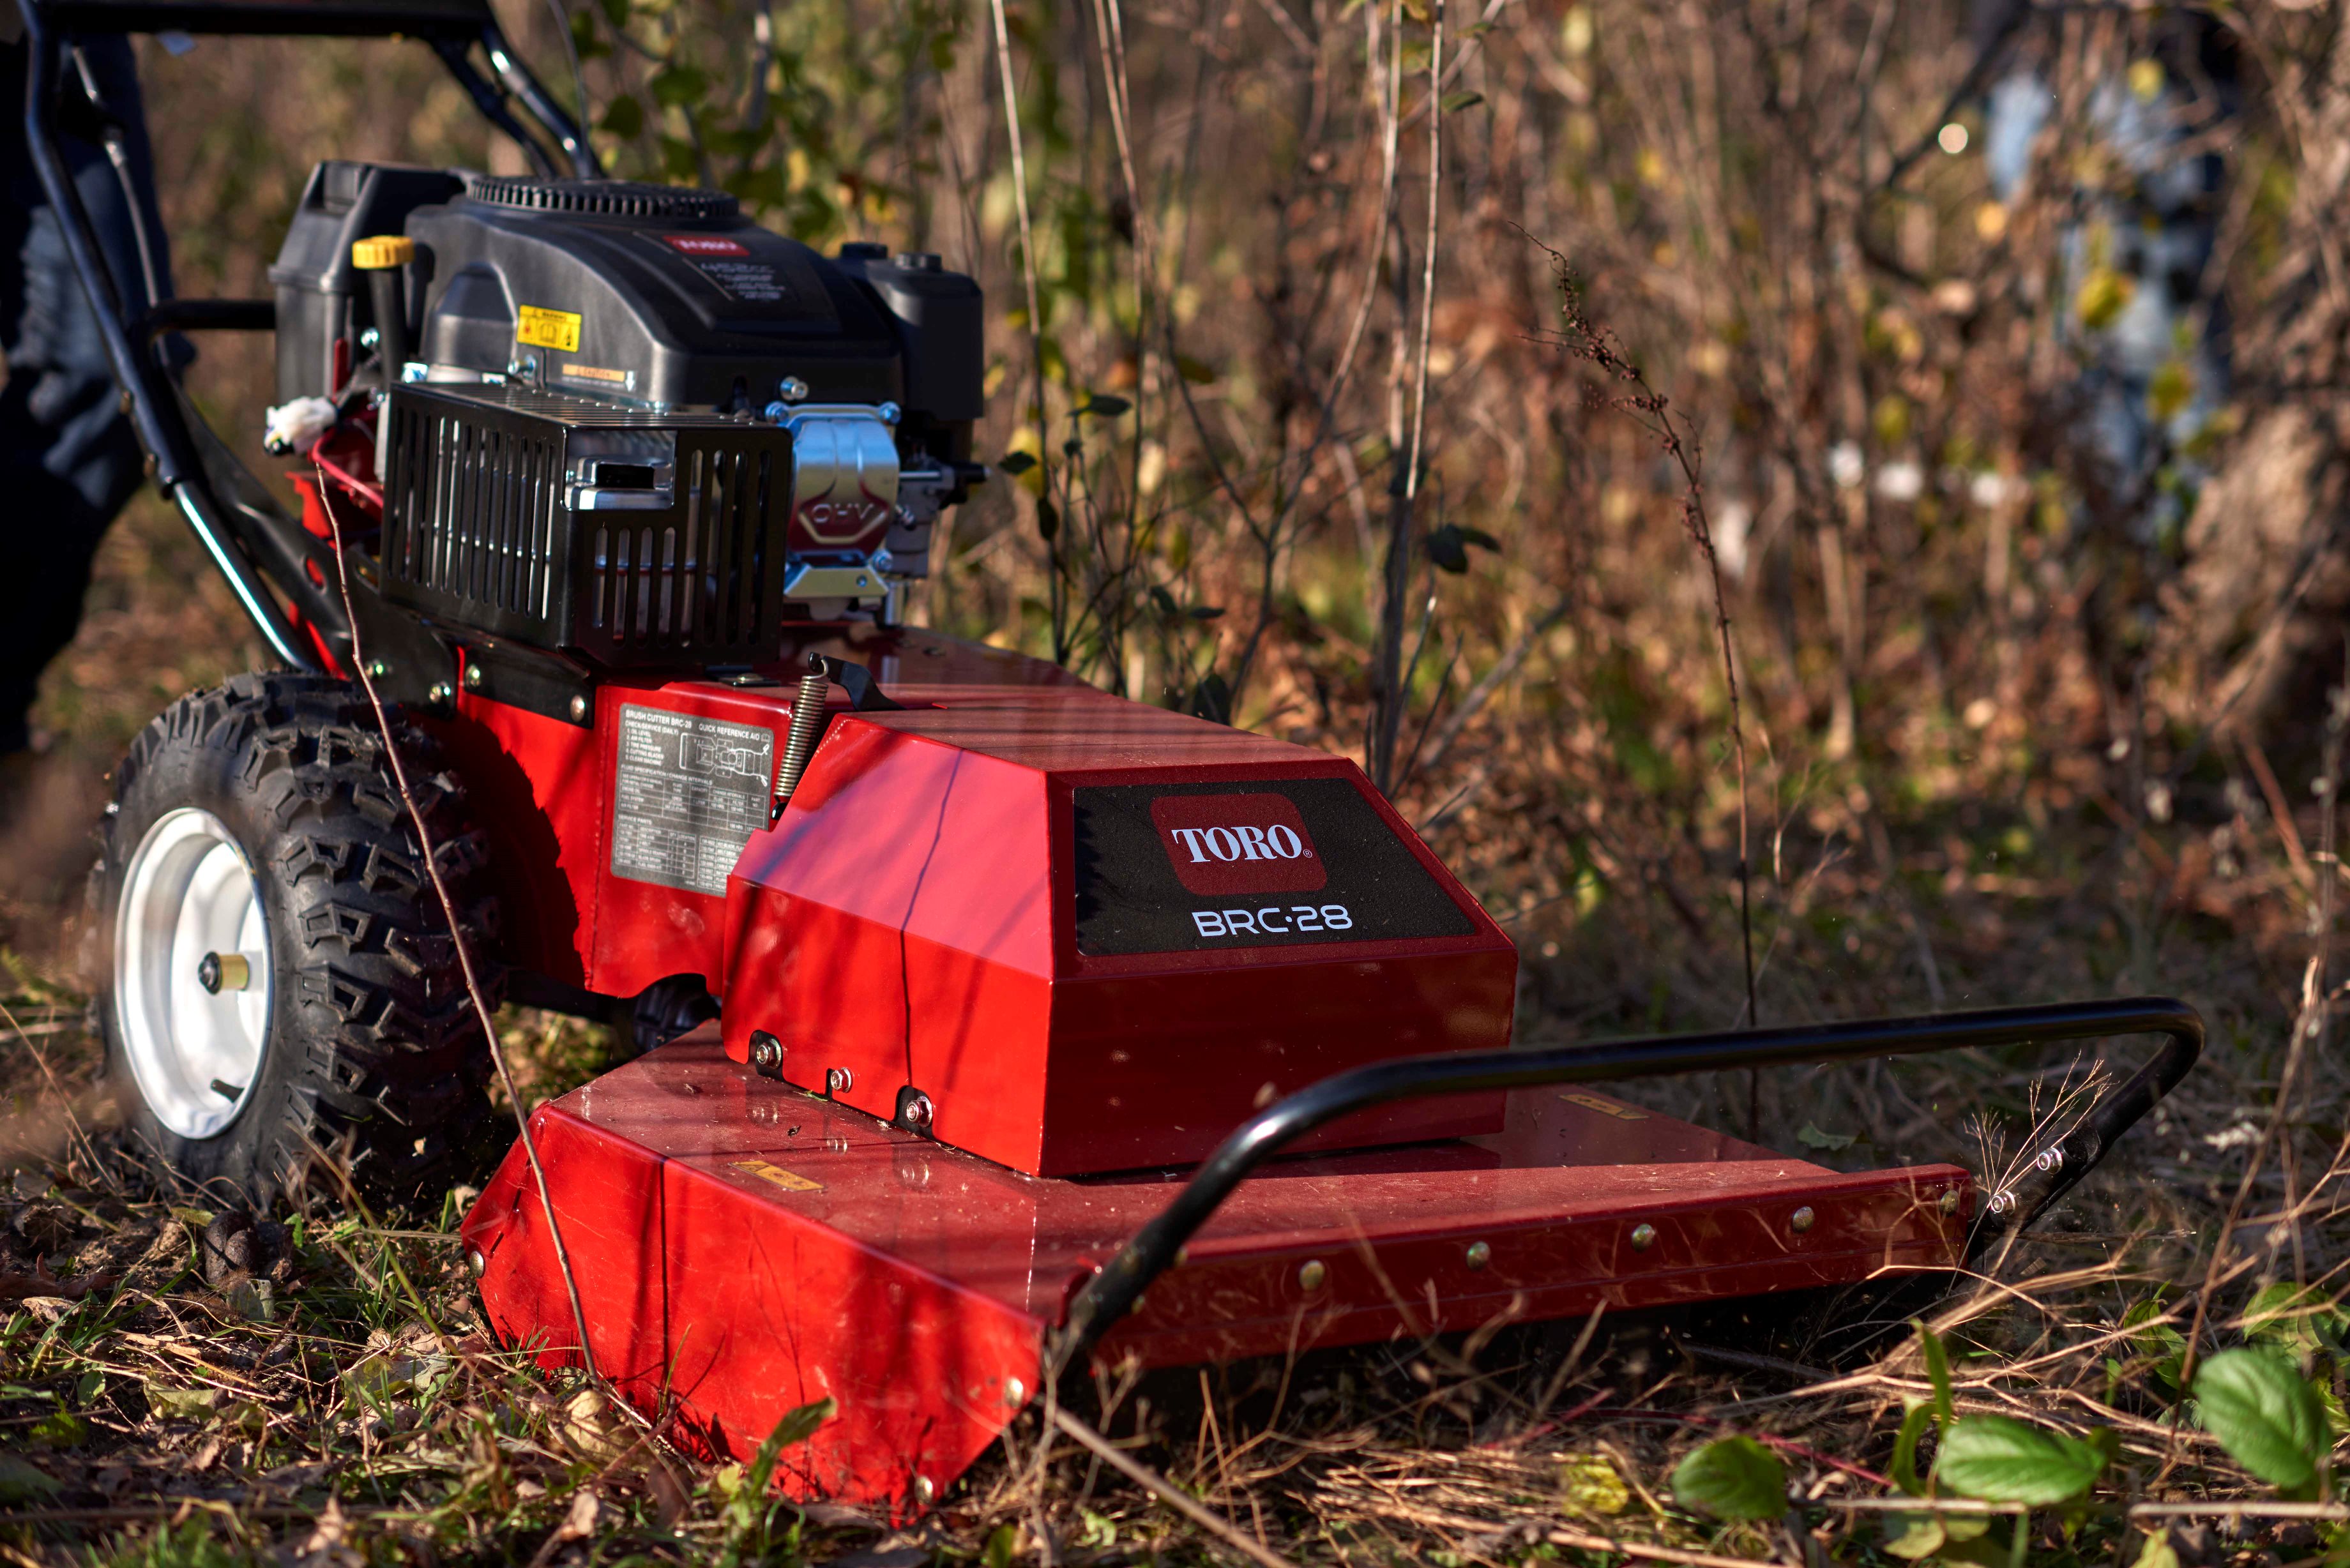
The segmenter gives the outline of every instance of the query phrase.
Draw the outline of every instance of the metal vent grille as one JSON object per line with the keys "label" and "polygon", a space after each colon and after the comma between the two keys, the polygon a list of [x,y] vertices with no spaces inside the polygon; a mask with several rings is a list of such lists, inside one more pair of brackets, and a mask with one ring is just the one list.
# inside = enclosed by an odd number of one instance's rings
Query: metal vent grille
{"label": "metal vent grille", "polygon": [[703,432],[682,432],[678,448],[679,506],[642,521],[630,513],[599,514],[595,518],[588,589],[588,624],[617,648],[649,650],[731,647],[757,638],[777,619],[768,560],[777,508],[775,452],[723,446]]}
{"label": "metal vent grille", "polygon": [[[786,431],[706,413],[651,414],[522,388],[397,387],[386,410],[386,511],[380,554],[386,596],[443,621],[541,648],[578,651],[613,667],[675,667],[757,659],[774,652],[781,633],[792,450]],[[615,440],[654,443],[672,476],[659,501],[625,510],[573,510],[570,488],[594,462],[608,462]]]}
{"label": "metal vent grille", "polygon": [[484,425],[453,411],[421,410],[394,403],[391,425],[391,463],[400,471],[397,515],[387,517],[387,566],[396,581],[543,624],[555,610],[563,472],[559,431],[538,432]]}

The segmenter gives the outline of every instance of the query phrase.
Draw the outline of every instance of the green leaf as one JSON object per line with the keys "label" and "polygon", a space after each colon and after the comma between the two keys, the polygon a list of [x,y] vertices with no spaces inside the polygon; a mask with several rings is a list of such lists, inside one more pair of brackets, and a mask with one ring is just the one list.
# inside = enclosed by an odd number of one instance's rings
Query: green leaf
{"label": "green leaf", "polygon": [[1191,619],[1201,621],[1211,621],[1222,618],[1226,612],[1223,607],[1193,606],[1185,612]]}
{"label": "green leaf", "polygon": [[1562,1462],[1560,1474],[1565,1506],[1572,1511],[1586,1515],[1613,1516],[1621,1513],[1630,1501],[1630,1492],[1608,1457],[1596,1452],[1570,1456]]}
{"label": "green leaf", "polygon": [[1132,406],[1128,400],[1110,394],[1096,393],[1091,395],[1087,403],[1076,410],[1078,416],[1089,415],[1113,419],[1128,411]]}
{"label": "green leaf", "polygon": [[1211,366],[1196,358],[1178,353],[1174,361],[1179,375],[1184,381],[1196,385],[1209,384],[1215,379],[1215,372]]}
{"label": "green leaf", "polygon": [[2064,1501],[2085,1493],[2107,1465],[2107,1454],[2098,1446],[2002,1416],[1981,1414],[1958,1419],[1945,1435],[1937,1456],[1934,1476],[1956,1493],[1979,1499],[2038,1506]]}
{"label": "green leaf", "polygon": [[708,77],[698,68],[691,66],[672,66],[656,74],[648,84],[656,101],[666,107],[681,107],[701,100],[709,91]]}
{"label": "green leaf", "polygon": [[2343,1310],[2323,1291],[2291,1282],[2277,1282],[2259,1292],[2244,1311],[2244,1334],[2249,1341],[2282,1349],[2305,1365],[2308,1356],[2319,1350],[2334,1350],[2341,1345],[2346,1322]]}
{"label": "green leaf", "polygon": [[1951,1380],[1947,1352],[1940,1338],[1919,1320],[1911,1320],[1918,1334],[1922,1356],[1934,1393],[1933,1404],[1938,1428],[1946,1434],[1955,1418]]}
{"label": "green leaf", "polygon": [[1811,1148],[1832,1152],[1848,1147],[1857,1141],[1857,1135],[1830,1133],[1807,1121],[1800,1129],[1796,1136],[1799,1142]]}
{"label": "green leaf", "polygon": [[1898,1434],[1891,1460],[1890,1477],[1900,1490],[1912,1495],[1923,1495],[1925,1490],[1918,1477],[1915,1467],[1916,1449],[1927,1426],[1937,1415],[1931,1402],[1920,1401],[1908,1407]]}
{"label": "green leaf", "polygon": [[0,1450],[0,1504],[30,1505],[53,1498],[62,1490],[59,1482],[26,1460],[14,1454]]}
{"label": "green leaf", "polygon": [[1931,1514],[1887,1513],[1882,1520],[1886,1536],[1885,1550],[1894,1555],[1912,1560],[1922,1559],[1940,1550],[1945,1542],[1946,1535],[1940,1518]]}
{"label": "green leaf", "polygon": [[2288,1490],[2313,1484],[2326,1445],[2324,1407],[2307,1379],[2282,1355],[2265,1350],[2230,1350],[2214,1355],[2199,1367],[2193,1384],[2199,1423],[2214,1436],[2235,1461],[2263,1481]]}
{"label": "green leaf", "polygon": [[822,1426],[837,1413],[837,1400],[830,1397],[788,1410],[757,1450],[739,1494],[763,1502],[772,1481],[774,1471],[784,1449],[806,1441]]}
{"label": "green leaf", "polygon": [[999,460],[995,465],[998,471],[1010,477],[1017,478],[1036,466],[1037,461],[1034,455],[1024,452],[1013,452]]}
{"label": "green leaf", "polygon": [[1483,101],[1483,93],[1472,90],[1461,90],[1445,95],[1439,103],[1441,112],[1449,114],[1471,107]]}
{"label": "green leaf", "polygon": [[1201,679],[1194,690],[1188,710],[1195,716],[1214,722],[1229,725],[1232,722],[1232,693],[1227,681],[1221,674],[1211,671]]}
{"label": "green leaf", "polygon": [[1060,516],[1057,509],[1050,500],[1040,498],[1036,504],[1036,524],[1040,537],[1048,544],[1055,540],[1059,531]]}
{"label": "green leaf", "polygon": [[625,27],[629,17],[629,0],[599,0],[600,7],[607,20],[616,31]]}
{"label": "green leaf", "polygon": [[1684,1505],[1728,1521],[1777,1519],[1787,1511],[1785,1467],[1774,1453],[1752,1438],[1735,1435],[1711,1442],[1690,1452],[1674,1470],[1671,1480],[1676,1499]]}
{"label": "green leaf", "polygon": [[2123,1317],[2121,1326],[2130,1333],[2131,1345],[2143,1355],[2155,1358],[2153,1373],[2166,1384],[2176,1388],[2182,1366],[2186,1342],[2184,1335],[2162,1319],[2166,1310],[2158,1293],[2133,1304]]}
{"label": "green leaf", "polygon": [[2133,1568],[2180,1568],[2180,1561],[2175,1549],[2170,1545],[2167,1531],[2158,1530],[2147,1536],[2139,1552],[2134,1561]]}
{"label": "green leaf", "polygon": [[1016,1527],[1007,1524],[1000,1526],[988,1537],[983,1552],[982,1560],[986,1568],[1010,1568],[1017,1550],[1019,1532]]}

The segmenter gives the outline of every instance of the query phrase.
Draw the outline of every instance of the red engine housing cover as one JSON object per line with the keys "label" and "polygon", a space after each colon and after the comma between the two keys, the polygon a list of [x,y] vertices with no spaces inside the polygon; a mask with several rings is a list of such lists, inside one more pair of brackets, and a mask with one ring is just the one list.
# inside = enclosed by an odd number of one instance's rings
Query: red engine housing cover
{"label": "red engine housing cover", "polygon": [[[744,1062],[754,1030],[777,1037],[785,1080],[889,1119],[908,1090],[927,1096],[939,1140],[1035,1176],[1081,1174],[1195,1162],[1253,1110],[1333,1072],[1394,1055],[1503,1047],[1510,1036],[1515,948],[1349,761],[1100,693],[1045,664],[917,630],[809,642],[868,664],[904,711],[835,714],[788,811],[770,828],[743,818],[773,778],[795,687],[616,681],[601,689],[592,732],[466,693],[449,741],[485,819],[510,825],[497,846],[514,961],[608,995],[629,995],[664,975],[701,974],[723,1000],[725,1050]],[[1390,1106],[1332,1127],[1305,1147],[1357,1147],[1498,1131],[1503,1103],[1498,1094]],[[662,790],[734,801],[735,837],[720,826],[648,852],[644,812]]]}

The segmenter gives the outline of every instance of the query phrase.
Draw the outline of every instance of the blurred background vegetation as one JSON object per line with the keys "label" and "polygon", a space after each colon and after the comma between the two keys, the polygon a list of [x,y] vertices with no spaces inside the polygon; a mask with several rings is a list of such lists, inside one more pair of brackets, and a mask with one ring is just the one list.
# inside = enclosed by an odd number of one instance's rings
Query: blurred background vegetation
{"label": "blurred background vegetation", "polygon": [[[982,278],[991,302],[992,483],[952,518],[920,616],[931,624],[1063,660],[1103,687],[1357,755],[1520,939],[1528,962],[1523,1037],[1732,1023],[1746,1008],[1738,922],[1739,734],[1749,753],[1753,947],[1762,1021],[2097,992],[2175,990],[2246,1024],[2251,1078],[2272,1076],[2314,935],[2332,927],[2328,691],[2343,680],[2343,190],[2350,176],[2350,44],[2334,3],[2157,9],[1877,0],[666,0],[505,1],[506,22],[560,93],[580,92],[616,172],[732,189],[770,225],[823,247],[854,237],[935,251]],[[520,170],[425,50],[398,44],[213,39],[141,55],[182,293],[256,294],[309,164],[328,155]],[[162,702],[258,655],[176,523],[146,501],[109,545],[88,626],[45,699],[60,763],[36,845],[15,836],[7,939],[38,950],[72,903],[99,772]],[[269,390],[266,346],[213,337],[194,378],[214,422],[253,447]],[[1876,1094],[1828,1107],[1889,1149],[1924,1123]],[[1718,575],[1743,704],[1734,733],[1713,596]],[[1638,368],[1655,400],[1633,393],[1600,345]],[[1700,488],[1659,438],[1679,431]]]}

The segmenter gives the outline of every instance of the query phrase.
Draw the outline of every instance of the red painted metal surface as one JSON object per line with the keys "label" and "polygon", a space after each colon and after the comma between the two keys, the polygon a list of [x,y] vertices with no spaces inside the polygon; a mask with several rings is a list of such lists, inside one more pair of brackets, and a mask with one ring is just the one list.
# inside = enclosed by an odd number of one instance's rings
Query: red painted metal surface
{"label": "red painted metal surface", "polygon": [[[1041,1338],[1078,1283],[1167,1200],[1177,1173],[1073,1180],[1025,1176],[754,1075],[723,1056],[707,1028],[546,1106],[534,1118],[600,1362],[648,1411],[668,1397],[680,1432],[712,1454],[743,1458],[791,1407],[830,1395],[841,1409],[784,1480],[790,1493],[908,1506],[924,1482],[941,1490],[977,1457],[1035,1384]],[[1955,1266],[1975,1198],[1964,1171],[1946,1165],[1842,1175],[1582,1090],[1514,1091],[1500,1132],[1441,1143],[1286,1159],[1243,1187],[1099,1354],[1170,1366],[1533,1319],[1864,1280],[1889,1272]],[[559,1365],[577,1338],[518,1147],[466,1220],[467,1241],[485,1255],[483,1295],[498,1334]]]}
{"label": "red painted metal surface", "polygon": [[[592,731],[463,692],[446,741],[497,838],[493,850],[511,962],[608,996],[629,996],[667,975],[698,975],[723,999],[728,1047],[743,1059],[754,1028],[779,1036],[789,1080],[814,1090],[845,1069],[845,1101],[886,1118],[910,1086],[930,1096],[939,1138],[1030,1173],[1058,1175],[1196,1161],[1249,1110],[1326,1075],[1386,1056],[1505,1044],[1514,992],[1515,948],[1347,761],[1099,693],[1036,661],[916,632],[810,643],[866,662],[907,711],[837,714],[787,815],[751,836],[725,895],[651,882],[614,868],[614,797],[626,712],[633,707],[752,728],[780,755],[795,684],[742,688],[707,680],[605,683]],[[1266,913],[1328,898],[1298,809],[1265,788],[1333,780],[1423,874],[1457,932],[1284,947],[1237,939],[1211,950],[1079,951],[1074,804],[1080,791],[1231,783],[1237,793],[1184,796],[1152,810],[1163,831],[1215,832],[1202,810],[1260,814],[1303,860],[1211,869],[1214,902]],[[1388,1106],[1326,1129],[1309,1147],[1460,1136],[1499,1127],[1499,1096]]]}

